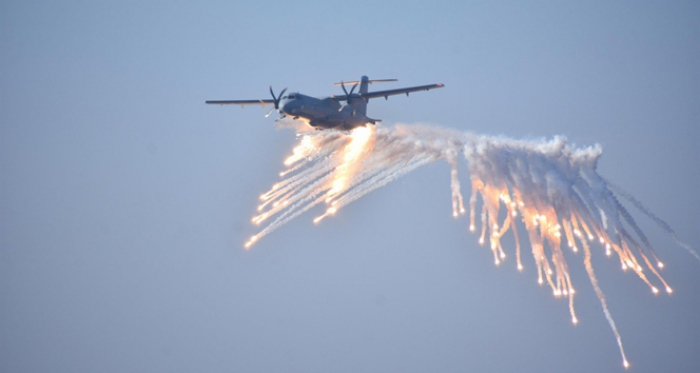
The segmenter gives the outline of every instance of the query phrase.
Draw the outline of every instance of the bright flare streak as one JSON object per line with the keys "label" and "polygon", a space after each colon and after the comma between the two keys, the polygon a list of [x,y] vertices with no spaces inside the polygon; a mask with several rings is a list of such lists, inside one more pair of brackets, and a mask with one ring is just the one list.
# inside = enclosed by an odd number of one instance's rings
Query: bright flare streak
{"label": "bright flare streak", "polygon": [[[316,150],[315,146],[312,143],[310,136],[303,136],[300,145],[294,148],[293,155],[287,158],[284,163],[287,167],[307,157]],[[285,172],[281,172],[279,176],[284,176]]]}
{"label": "bright flare streak", "polygon": [[258,237],[257,235],[253,235],[245,245],[246,250],[247,249],[251,247],[253,243],[255,243],[257,241]]}
{"label": "bright flare streak", "polygon": [[[273,218],[264,228],[245,243],[246,250],[263,237],[317,205],[324,203],[328,206],[325,213],[313,219],[314,224],[334,214],[342,207],[424,165],[443,159],[450,165],[453,217],[465,214],[458,175],[458,155],[463,154],[468,164],[471,186],[469,231],[476,231],[475,221],[479,196],[481,200],[481,234],[478,243],[484,245],[484,237],[488,237],[496,266],[506,257],[499,240],[510,230],[515,234],[517,269],[522,272],[517,225],[525,225],[537,269],[539,285],[547,282],[556,297],[568,297],[573,324],[579,323],[573,308],[573,289],[567,263],[561,248],[564,234],[568,246],[575,252],[582,247],[586,271],[609,324],[615,335],[625,367],[629,367],[618,331],[593,271],[589,242],[597,237],[609,257],[614,252],[619,256],[623,270],[630,268],[658,294],[658,288],[651,285],[639,263],[644,263],[664,285],[667,293],[671,294],[672,290],[652,265],[646,254],[651,254],[659,270],[665,266],[653,252],[648,241],[627,210],[618,202],[608,183],[596,171],[598,159],[602,153],[600,146],[578,148],[570,147],[562,137],[546,142],[532,142],[473,135],[436,127],[416,126],[375,127],[369,125],[356,128],[349,133],[333,131],[306,132],[284,163],[288,168],[279,174],[283,179],[261,196],[260,214],[251,221],[256,225]],[[680,243],[670,227],[629,195],[618,191]],[[501,207],[506,209],[505,220],[499,221]],[[684,248],[699,259],[698,255],[685,244]]]}
{"label": "bright flare streak", "polygon": [[350,142],[344,150],[343,163],[336,168],[337,174],[333,182],[332,187],[328,194],[330,198],[337,195],[346,189],[348,181],[354,174],[357,168],[358,167],[351,167],[358,159],[361,156],[373,133],[373,127],[368,126],[355,128],[350,135],[351,139]]}

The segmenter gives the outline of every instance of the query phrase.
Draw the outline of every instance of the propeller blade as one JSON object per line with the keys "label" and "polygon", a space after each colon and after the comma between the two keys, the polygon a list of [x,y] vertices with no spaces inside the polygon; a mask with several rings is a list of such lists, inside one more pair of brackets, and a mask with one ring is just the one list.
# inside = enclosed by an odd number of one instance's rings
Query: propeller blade
{"label": "propeller blade", "polygon": [[357,86],[357,83],[352,86],[354,87],[352,87],[349,95],[352,95],[353,92]]}
{"label": "propeller blade", "polygon": [[[279,100],[275,95],[271,85],[270,85],[269,89],[272,96],[273,97],[274,109],[278,109],[278,106]],[[280,96],[281,98],[281,95]]]}
{"label": "propeller blade", "polygon": [[341,86],[343,90],[347,97],[348,96],[349,96],[344,84],[342,80],[341,82]]}
{"label": "propeller blade", "polygon": [[284,88],[277,97],[275,95],[273,90],[271,86],[270,87],[270,92],[273,98],[274,106],[275,109],[279,109],[279,103],[287,88]]}

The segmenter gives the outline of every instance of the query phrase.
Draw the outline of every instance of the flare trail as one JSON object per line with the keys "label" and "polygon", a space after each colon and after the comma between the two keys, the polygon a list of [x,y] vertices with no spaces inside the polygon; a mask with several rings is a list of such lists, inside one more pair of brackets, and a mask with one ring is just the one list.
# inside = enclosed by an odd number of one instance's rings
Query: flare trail
{"label": "flare trail", "polygon": [[[518,270],[522,270],[521,249],[516,223],[525,226],[540,284],[547,283],[555,297],[563,297],[568,300],[572,323],[578,323],[574,307],[575,291],[565,257],[565,251],[577,252],[583,249],[585,269],[617,341],[625,368],[629,366],[621,339],[591,264],[591,244],[601,245],[607,256],[619,260],[621,269],[633,271],[656,294],[660,284],[668,294],[673,290],[659,273],[663,266],[645,235],[613,193],[611,187],[649,216],[695,257],[700,258],[689,246],[679,241],[670,227],[628,194],[607,182],[595,170],[602,151],[600,146],[577,148],[568,145],[565,138],[557,137],[549,141],[522,141],[499,137],[480,136],[432,126],[397,125],[393,127],[358,127],[349,133],[335,132],[298,132],[300,142],[284,163],[288,169],[279,174],[282,179],[260,197],[259,214],[252,219],[253,224],[265,226],[245,244],[246,248],[291,220],[319,204],[326,205],[326,212],[313,219],[315,223],[338,212],[344,206],[422,166],[440,160],[445,160],[450,166],[453,217],[466,214],[458,174],[458,156],[462,153],[467,162],[471,185],[469,204],[469,230],[479,232],[479,243],[491,248],[496,266],[506,260],[506,251],[501,244],[501,237],[511,230],[515,237],[515,257]],[[479,212],[480,228],[475,220]],[[500,211],[505,218],[499,220]]]}

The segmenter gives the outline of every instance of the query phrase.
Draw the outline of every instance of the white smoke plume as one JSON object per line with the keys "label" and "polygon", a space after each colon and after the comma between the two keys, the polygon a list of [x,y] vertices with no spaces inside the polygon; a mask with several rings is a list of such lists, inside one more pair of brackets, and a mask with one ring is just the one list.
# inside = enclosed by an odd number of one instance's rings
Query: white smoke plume
{"label": "white smoke plume", "polygon": [[[564,254],[565,249],[577,252],[583,248],[585,268],[618,343],[624,366],[628,367],[621,339],[591,265],[590,243],[601,244],[608,256],[616,256],[623,270],[634,271],[655,295],[659,290],[652,282],[659,282],[669,294],[673,291],[659,273],[664,264],[658,259],[645,235],[611,191],[611,185],[597,173],[596,166],[603,149],[599,145],[579,149],[569,145],[562,136],[548,141],[524,141],[498,137],[483,136],[427,125],[397,125],[392,127],[359,127],[347,133],[329,131],[309,132],[298,128],[299,144],[284,162],[288,168],[279,175],[283,178],[260,197],[259,214],[251,220],[257,225],[265,224],[263,229],[245,244],[246,248],[291,220],[319,204],[327,205],[326,212],[314,219],[315,224],[334,214],[342,207],[424,165],[443,159],[450,165],[453,214],[456,218],[466,213],[458,175],[458,157],[461,153],[467,161],[471,187],[469,202],[469,230],[476,231],[476,212],[480,217],[479,243],[489,245],[497,266],[507,257],[500,238],[510,230],[514,233],[517,269],[523,270],[517,225],[525,226],[538,274],[538,283],[550,286],[555,297],[567,297],[573,324],[578,323],[573,302],[575,293]],[[690,247],[680,241],[670,227],[627,193],[615,188],[622,195],[674,237],[679,244],[700,259]],[[499,221],[499,211],[506,211],[504,221]]]}

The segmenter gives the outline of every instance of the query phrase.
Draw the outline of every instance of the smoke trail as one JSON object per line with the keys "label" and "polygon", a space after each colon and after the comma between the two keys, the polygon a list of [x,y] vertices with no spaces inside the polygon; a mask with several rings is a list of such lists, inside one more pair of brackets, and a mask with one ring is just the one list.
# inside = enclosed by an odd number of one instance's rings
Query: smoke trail
{"label": "smoke trail", "polygon": [[[315,218],[315,223],[335,214],[342,207],[424,165],[440,160],[446,161],[450,167],[453,216],[457,218],[466,213],[458,175],[458,154],[462,153],[467,162],[472,190],[469,200],[469,230],[476,231],[475,218],[479,200],[481,222],[479,244],[488,243],[497,266],[507,257],[500,240],[511,229],[515,237],[517,269],[522,270],[517,220],[525,227],[537,270],[539,285],[547,283],[555,296],[568,298],[572,323],[577,323],[573,300],[575,292],[562,245],[575,253],[582,247],[587,274],[618,343],[624,366],[628,367],[621,338],[594,273],[591,261],[590,243],[596,241],[603,247],[607,256],[616,256],[623,270],[633,270],[655,295],[659,290],[651,281],[660,281],[668,293],[672,291],[638,242],[642,242],[660,270],[663,266],[656,256],[647,238],[609,188],[615,189],[667,232],[683,247],[700,260],[700,256],[679,240],[673,230],[630,195],[607,182],[596,171],[597,161],[602,153],[601,146],[578,148],[568,145],[564,137],[556,137],[549,141],[522,141],[499,137],[482,136],[426,125],[399,125],[392,127],[359,127],[348,133],[325,131],[309,133],[297,127],[300,143],[284,162],[287,169],[279,174],[283,179],[261,196],[260,214],[252,219],[257,226],[275,218],[245,244],[246,248],[291,220],[319,204],[327,205],[326,212]],[[647,277],[641,264],[647,267],[656,279]],[[623,221],[633,228],[634,236],[624,227]],[[498,220],[502,207],[505,211],[503,222]]]}
{"label": "smoke trail", "polygon": [[591,262],[591,255],[590,250],[586,242],[583,242],[584,252],[584,265],[595,292],[601,303],[606,318],[616,338],[620,352],[623,358],[623,364],[626,369],[630,366],[626,358],[621,338],[611,314],[610,314],[604,294],[598,284]]}
{"label": "smoke trail", "polygon": [[678,237],[675,231],[671,228],[669,224],[654,214],[639,201],[626,191],[620,187],[604,179],[607,185],[616,191],[621,196],[630,202],[644,214],[654,221],[659,227],[672,237],[677,244],[686,250],[697,259],[700,260],[700,255]]}

